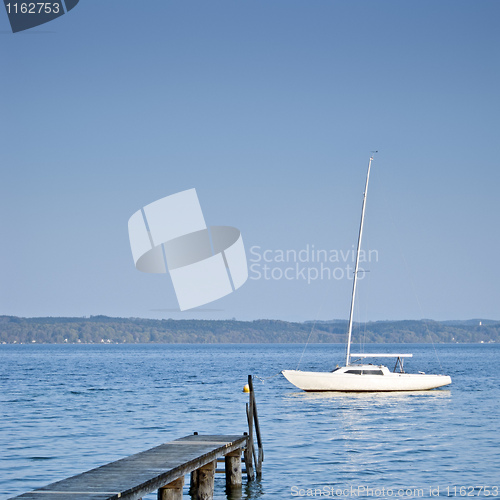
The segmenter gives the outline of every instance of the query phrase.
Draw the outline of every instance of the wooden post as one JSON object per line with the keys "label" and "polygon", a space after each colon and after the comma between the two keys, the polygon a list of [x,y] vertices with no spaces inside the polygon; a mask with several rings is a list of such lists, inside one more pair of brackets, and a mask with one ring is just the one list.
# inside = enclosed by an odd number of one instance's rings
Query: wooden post
{"label": "wooden post", "polygon": [[[193,495],[195,494],[197,490],[198,480],[198,472],[197,470],[193,470],[190,475],[190,485],[189,492],[192,496]],[[198,432],[194,432],[193,435],[198,435]]]}
{"label": "wooden post", "polygon": [[190,487],[189,491],[191,495],[194,495],[197,490],[198,480],[198,472],[199,471],[195,470],[191,472],[190,477]]}
{"label": "wooden post", "polygon": [[196,500],[212,500],[214,492],[214,481],[215,471],[217,464],[216,460],[209,463],[202,467],[197,470],[197,483],[196,492],[195,496]]}
{"label": "wooden post", "polygon": [[248,383],[250,391],[249,396],[249,403],[247,409],[247,417],[249,424],[249,445],[251,454],[251,458],[253,461],[251,468],[251,479],[254,480],[254,465],[257,465],[257,462],[254,445],[253,429],[254,419],[254,404],[255,402],[253,393],[253,389],[252,376],[248,374]]}
{"label": "wooden post", "polygon": [[247,479],[250,481],[254,479],[253,460],[253,420],[250,414],[249,404],[247,403],[246,407],[247,419],[249,427],[249,432],[247,440],[247,445],[244,452],[245,466],[247,475]]}
{"label": "wooden post", "polygon": [[258,416],[257,408],[253,386],[252,378],[249,374],[248,380],[250,391],[250,396],[252,411],[250,418],[254,421],[257,438],[258,450],[258,458],[254,455],[254,459],[256,470],[257,476],[259,479],[262,475],[262,463],[264,459],[264,456],[259,423]]}
{"label": "wooden post", "polygon": [[226,488],[229,490],[242,487],[241,459],[241,449],[239,449],[226,455],[225,456],[225,466],[226,484]]}
{"label": "wooden post", "polygon": [[158,500],[182,500],[183,492],[184,480],[184,476],[183,476],[163,487],[158,490]]}

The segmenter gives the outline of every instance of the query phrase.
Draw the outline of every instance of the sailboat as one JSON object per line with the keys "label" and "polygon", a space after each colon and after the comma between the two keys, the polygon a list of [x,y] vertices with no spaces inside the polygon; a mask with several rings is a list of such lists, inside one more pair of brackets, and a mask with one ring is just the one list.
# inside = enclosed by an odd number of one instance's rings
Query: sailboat
{"label": "sailboat", "polygon": [[[404,360],[413,354],[387,354],[383,353],[357,354],[351,353],[351,343],[355,297],[359,270],[359,262],[369,178],[373,155],[369,160],[363,199],[353,282],[347,340],[347,352],[345,366],[339,367],[329,372],[314,372],[295,370],[285,370],[281,372],[287,380],[297,387],[305,391],[315,392],[324,391],[361,392],[414,391],[429,390],[451,384],[451,378],[446,375],[427,374],[422,372],[416,373],[405,373],[404,368]],[[372,358],[391,358],[396,360],[393,371],[383,365],[375,365],[365,361]]]}

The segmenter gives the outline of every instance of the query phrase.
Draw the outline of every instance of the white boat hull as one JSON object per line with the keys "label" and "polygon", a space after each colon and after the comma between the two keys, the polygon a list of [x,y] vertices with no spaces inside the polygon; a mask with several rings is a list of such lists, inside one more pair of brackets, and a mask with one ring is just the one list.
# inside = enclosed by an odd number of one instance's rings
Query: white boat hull
{"label": "white boat hull", "polygon": [[324,391],[355,392],[377,392],[400,391],[415,391],[428,390],[444,386],[451,383],[451,377],[444,375],[424,374],[396,373],[387,371],[382,375],[357,375],[337,371],[331,372],[308,372],[296,370],[284,370],[282,373],[288,381],[297,387],[305,391],[317,392]]}

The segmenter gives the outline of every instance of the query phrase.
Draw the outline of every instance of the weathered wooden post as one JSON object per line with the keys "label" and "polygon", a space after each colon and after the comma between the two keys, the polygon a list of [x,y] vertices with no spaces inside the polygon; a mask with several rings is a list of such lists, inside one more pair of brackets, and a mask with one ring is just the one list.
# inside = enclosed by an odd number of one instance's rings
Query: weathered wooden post
{"label": "weathered wooden post", "polygon": [[[249,417],[254,420],[256,433],[257,437],[258,451],[258,457],[255,457],[255,453],[253,450],[257,477],[259,479],[262,475],[262,463],[264,459],[263,447],[262,442],[256,402],[255,395],[253,387],[252,377],[250,374],[248,377],[248,383],[250,390],[250,404],[252,408],[252,412]],[[253,447],[253,440],[252,445]]]}
{"label": "weathered wooden post", "polygon": [[190,488],[189,490],[190,494],[194,495],[197,490],[198,478],[198,472],[199,471],[195,470],[191,472],[190,477]]}
{"label": "weathered wooden post", "polygon": [[[190,474],[190,483],[189,494],[194,495],[197,490],[198,480],[198,472],[197,470],[193,470]],[[193,435],[198,435],[198,432],[194,432]]]}
{"label": "weathered wooden post", "polygon": [[195,498],[198,500],[212,500],[214,492],[214,479],[217,461],[215,460],[203,466],[197,470],[197,485]]}
{"label": "weathered wooden post", "polygon": [[239,449],[226,455],[225,456],[225,466],[226,484],[226,488],[229,490],[237,489],[242,487],[241,457],[241,451],[243,450]]}
{"label": "weathered wooden post", "polygon": [[182,500],[183,495],[184,475],[176,480],[159,489],[158,492],[158,500]]}
{"label": "weathered wooden post", "polygon": [[244,456],[247,478],[250,482],[254,479],[253,458],[254,451],[253,450],[253,421],[250,417],[249,408],[248,402],[246,406],[247,417],[249,428],[249,433],[244,435],[248,435],[247,440],[247,444],[244,451]]}

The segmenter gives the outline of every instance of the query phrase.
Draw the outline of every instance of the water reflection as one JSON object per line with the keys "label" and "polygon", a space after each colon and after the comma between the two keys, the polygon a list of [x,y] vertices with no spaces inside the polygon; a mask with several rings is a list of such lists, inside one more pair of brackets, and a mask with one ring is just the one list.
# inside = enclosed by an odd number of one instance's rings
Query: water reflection
{"label": "water reflection", "polygon": [[[303,460],[314,465],[315,473],[327,474],[334,468],[340,477],[349,478],[355,477],[362,481],[371,481],[371,477],[385,477],[391,470],[393,483],[398,475],[408,475],[408,468],[414,467],[415,463],[425,458],[429,459],[434,453],[448,446],[447,440],[446,417],[452,405],[451,390],[392,392],[384,393],[294,392],[283,394],[284,405],[296,410],[288,413],[288,418],[293,421],[297,430],[294,445],[301,450]],[[315,439],[311,439],[300,428],[315,429]]]}
{"label": "water reflection", "polygon": [[286,394],[285,397],[300,398],[311,400],[319,399],[320,400],[354,400],[379,401],[385,399],[389,401],[394,400],[402,400],[414,396],[420,396],[434,398],[447,398],[451,397],[451,389],[439,389],[441,390],[419,391],[404,391],[382,392],[371,393],[355,392],[311,392],[299,391]]}
{"label": "water reflection", "polygon": [[[243,475],[243,483],[241,488],[228,489],[222,486],[223,481],[225,485],[225,479],[220,478],[216,478],[214,486],[214,497],[219,498],[223,495],[226,500],[256,500],[261,498],[264,494],[264,489],[262,479],[255,479],[252,481],[248,481],[244,473]],[[197,493],[193,490],[189,489],[186,493],[191,499],[195,500],[197,497]],[[143,500],[148,500],[149,497],[156,498],[152,495],[150,495]]]}
{"label": "water reflection", "polygon": [[253,500],[258,499],[264,495],[265,491],[263,485],[262,479],[256,479],[246,483],[244,478],[244,483],[241,492],[241,497],[237,497],[231,496],[226,491],[227,499],[230,500]]}

